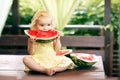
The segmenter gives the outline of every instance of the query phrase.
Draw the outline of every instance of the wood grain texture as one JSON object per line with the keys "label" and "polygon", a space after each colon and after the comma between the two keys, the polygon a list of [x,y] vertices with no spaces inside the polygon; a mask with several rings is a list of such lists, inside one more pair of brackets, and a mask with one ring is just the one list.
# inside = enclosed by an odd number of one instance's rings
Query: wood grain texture
{"label": "wood grain texture", "polygon": [[0,76],[13,76],[20,80],[78,80],[83,79],[81,80],[85,79],[83,80],[87,79],[91,79],[89,80],[95,79],[99,80],[100,79],[105,79],[105,75],[103,65],[101,56],[98,56],[98,62],[95,64],[90,68],[84,68],[86,69],[79,68],[72,70],[68,70],[61,72],[54,74],[56,75],[51,76],[45,75],[46,74],[31,72],[33,73],[25,73],[24,70],[25,67],[22,61],[22,58],[25,56],[29,56],[27,55],[1,55],[0,58]]}

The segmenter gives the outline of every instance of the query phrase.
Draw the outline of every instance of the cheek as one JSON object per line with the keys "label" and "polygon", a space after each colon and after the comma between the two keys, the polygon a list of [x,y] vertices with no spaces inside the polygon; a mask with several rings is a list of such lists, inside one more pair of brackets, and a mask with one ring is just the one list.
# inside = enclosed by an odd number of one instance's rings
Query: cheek
{"label": "cheek", "polygon": [[38,27],[36,26],[34,26],[33,29],[38,29]]}
{"label": "cheek", "polygon": [[49,29],[53,29],[52,25],[51,27],[50,25]]}
{"label": "cheek", "polygon": [[42,27],[37,28],[40,30],[44,30],[44,28]]}
{"label": "cheek", "polygon": [[42,28],[38,26],[37,29],[41,29]]}
{"label": "cheek", "polygon": [[38,30],[43,29],[41,27],[37,26],[34,28]]}
{"label": "cheek", "polygon": [[36,27],[36,29],[42,29],[42,26],[41,28],[38,24]]}

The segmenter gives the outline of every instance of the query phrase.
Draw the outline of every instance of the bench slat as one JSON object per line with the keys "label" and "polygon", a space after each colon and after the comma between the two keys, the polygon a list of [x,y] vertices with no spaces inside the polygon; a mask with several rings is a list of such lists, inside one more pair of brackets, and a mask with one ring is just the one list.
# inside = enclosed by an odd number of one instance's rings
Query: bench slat
{"label": "bench slat", "polygon": [[[61,39],[62,46],[66,46],[79,47],[104,47],[104,42],[105,44],[104,40],[104,36],[62,36]],[[26,46],[27,44],[27,37],[23,35],[14,36],[10,35],[12,36],[7,35],[6,36],[2,36],[0,39],[0,46],[5,46],[9,45],[14,46]]]}
{"label": "bench slat", "polygon": [[105,36],[65,36],[61,38],[61,40],[62,46],[66,46],[79,47],[104,47],[105,46],[104,37]]}
{"label": "bench slat", "polygon": [[0,41],[0,46],[26,46],[27,44],[27,36],[23,35],[3,35],[5,36],[1,36]]}
{"label": "bench slat", "polygon": [[5,54],[16,55],[27,55],[28,54],[27,49],[0,49],[0,54],[4,54],[5,56]]}
{"label": "bench slat", "polygon": [[[104,58],[104,46],[105,46],[104,42],[105,44],[104,40],[104,36],[62,36],[61,39],[62,46],[65,47],[73,49],[73,52],[78,52],[91,53],[99,55],[102,55]],[[28,54],[27,51],[27,41],[28,37],[24,35],[5,35],[1,37],[0,40],[0,54],[18,54],[16,55],[21,54]],[[84,49],[76,49],[77,47],[82,48]],[[96,49],[97,48],[99,49]]]}

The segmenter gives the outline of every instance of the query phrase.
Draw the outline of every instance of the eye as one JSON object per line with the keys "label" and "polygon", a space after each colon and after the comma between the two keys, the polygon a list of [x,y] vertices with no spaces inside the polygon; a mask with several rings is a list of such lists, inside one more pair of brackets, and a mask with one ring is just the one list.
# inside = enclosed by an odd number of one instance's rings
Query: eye
{"label": "eye", "polygon": [[40,24],[40,26],[45,26],[42,24]]}
{"label": "eye", "polygon": [[47,25],[50,26],[50,24]]}

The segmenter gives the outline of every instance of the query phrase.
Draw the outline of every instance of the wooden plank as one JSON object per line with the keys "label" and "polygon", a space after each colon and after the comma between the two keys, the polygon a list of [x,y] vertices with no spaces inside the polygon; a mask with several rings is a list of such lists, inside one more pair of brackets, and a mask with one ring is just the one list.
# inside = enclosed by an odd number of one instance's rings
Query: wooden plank
{"label": "wooden plank", "polygon": [[67,71],[69,72],[57,73],[56,75],[52,76],[38,75],[29,75],[23,76],[22,80],[41,80],[39,79],[44,80],[104,80],[105,78],[105,76],[103,72],[94,72],[80,71]]}
{"label": "wooden plank", "polygon": [[[0,54],[4,54],[5,56],[5,54],[14,55],[12,54],[17,55],[27,55],[28,54],[27,49],[28,48],[24,49],[0,49]],[[99,55],[103,57],[104,60],[104,50],[73,50],[73,53],[87,53]]]}
{"label": "wooden plank", "polygon": [[73,52],[77,53],[81,52],[79,53],[89,53],[101,55],[99,54],[105,54],[105,51],[103,50],[98,50],[90,49],[78,50],[74,50],[73,48]]}
{"label": "wooden plank", "polygon": [[[1,74],[2,72],[2,75],[7,77],[8,76],[13,76],[17,77],[17,80],[82,80],[80,79],[85,80],[107,80],[105,79],[106,75],[105,77],[104,72],[98,72],[88,71],[90,70],[86,71],[82,71],[78,70],[75,71],[71,70],[58,73],[54,74],[56,75],[50,76],[38,73],[30,73],[28,74],[23,71],[14,71],[8,70],[10,71],[0,71]],[[8,80],[7,78],[6,80]]]}
{"label": "wooden plank", "polygon": [[61,37],[61,40],[62,46],[66,46],[79,47],[104,47],[105,42],[104,41],[104,36],[63,36],[65,37]]}
{"label": "wooden plank", "polygon": [[6,54],[13,55],[27,55],[28,54],[27,49],[0,49],[0,54],[1,54],[8,55]]}
{"label": "wooden plank", "polygon": [[106,65],[105,68],[106,72],[105,70],[106,74],[106,75],[111,76],[112,76],[112,68],[113,62],[112,64],[113,58],[113,41],[114,37],[113,39],[113,33],[109,31],[105,31],[105,43],[106,41],[105,46],[105,54],[106,62],[105,60]]}
{"label": "wooden plank", "polygon": [[18,34],[18,30],[19,26],[18,28],[19,24],[19,7],[18,9],[19,5],[19,0],[13,0],[12,8],[11,12],[12,10],[12,26],[11,33],[14,34]]}
{"label": "wooden plank", "polygon": [[[22,60],[24,56],[29,56],[27,55],[1,55],[0,58],[0,71],[3,70],[11,70],[20,71],[24,71],[25,66],[22,61]],[[104,72],[103,64],[102,59],[102,57],[101,56],[98,56],[98,62],[93,65],[93,67],[87,69],[84,70],[89,70],[96,72]],[[81,71],[85,71],[83,70],[85,69],[78,69]],[[98,66],[98,64],[99,64],[99,65]]]}
{"label": "wooden plank", "polygon": [[[61,39],[62,46],[68,47],[72,47],[70,48],[74,47],[73,50],[75,52],[86,52],[98,54],[103,55],[104,53],[104,49],[100,49],[103,48],[104,48],[104,42],[105,44],[104,40],[104,36],[62,36]],[[27,52],[27,41],[28,37],[24,35],[5,35],[1,37],[0,40],[0,49],[1,47],[0,52],[2,54],[9,54],[7,53],[16,54],[26,54]],[[84,47],[82,48],[88,47],[85,49],[75,49],[75,47]],[[87,49],[90,48],[92,49]],[[96,49],[97,48],[99,49]]]}
{"label": "wooden plank", "polygon": [[[65,28],[70,29],[103,29],[105,27],[102,25],[66,25]],[[30,25],[21,25],[20,23],[19,28],[24,29],[29,29],[30,27]],[[11,28],[13,26],[9,25],[5,25],[5,28]]]}
{"label": "wooden plank", "polygon": [[26,46],[27,44],[27,36],[23,35],[3,35],[5,36],[1,36],[0,41],[0,46],[9,46],[7,45],[12,46]]}
{"label": "wooden plank", "polygon": [[[82,47],[104,47],[104,42],[105,44],[104,40],[104,36],[64,36],[62,37],[61,38],[61,42],[63,46],[67,46]],[[5,35],[0,38],[0,43],[1,41],[0,45],[5,45],[18,46],[19,45],[20,46],[27,45],[27,36],[23,35],[13,35],[15,36],[11,35]]]}
{"label": "wooden plank", "polygon": [[51,76],[46,75],[38,73],[37,74],[35,73],[29,73],[29,74],[24,72],[24,69],[25,67],[22,61],[23,56],[28,56],[26,55],[18,55],[20,56],[16,55],[1,55],[0,58],[0,77],[1,75],[4,76],[15,76],[18,78],[16,79],[23,80],[40,80],[38,79],[47,80],[74,80],[85,79],[83,80],[89,79],[93,80],[94,79],[104,79],[105,77],[103,65],[101,56],[98,56],[98,60],[99,59],[97,63],[94,65],[93,66],[93,67],[87,69],[83,69],[69,70],[57,73],[55,75]]}
{"label": "wooden plank", "polygon": [[[113,38],[114,40],[113,36],[113,32],[111,32],[107,30],[105,30],[105,43],[106,41],[105,47],[106,51],[105,49],[106,53],[105,51],[106,55],[105,53],[106,62],[105,60],[106,66],[105,65],[106,74],[107,76],[111,76],[112,72],[112,58],[113,54],[112,56],[113,52]],[[104,20],[104,24],[106,27],[106,25],[110,24],[110,20],[111,6],[111,0],[105,0],[105,10],[104,15],[105,15]]]}
{"label": "wooden plank", "polygon": [[18,79],[14,76],[0,76],[0,80],[16,80]]}
{"label": "wooden plank", "polygon": [[[61,36],[61,41],[63,46],[72,46],[77,47],[75,46],[80,47],[104,47],[104,37],[103,36],[97,37],[99,36],[63,36],[62,38]],[[27,45],[27,37],[23,35],[14,36],[10,35],[12,36],[5,35],[7,36],[2,36],[0,39],[0,43],[1,41],[0,45],[10,45],[15,46],[20,45],[18,46]]]}
{"label": "wooden plank", "polygon": [[66,25],[65,28],[74,29],[99,29],[100,30],[104,28],[104,26],[102,25]]}

